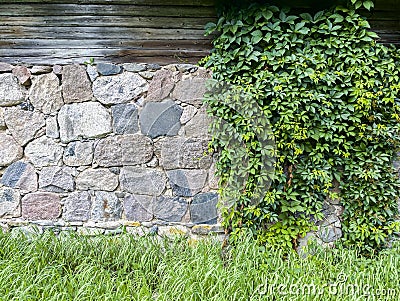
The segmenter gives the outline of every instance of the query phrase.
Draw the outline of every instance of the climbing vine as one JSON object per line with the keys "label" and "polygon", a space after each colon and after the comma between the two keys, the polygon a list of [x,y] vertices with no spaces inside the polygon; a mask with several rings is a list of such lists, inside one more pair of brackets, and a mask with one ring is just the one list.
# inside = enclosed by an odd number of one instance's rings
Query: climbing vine
{"label": "climbing vine", "polygon": [[[212,54],[203,60],[202,64],[212,69],[214,78],[220,81],[226,81],[236,85],[253,96],[245,101],[250,114],[240,116],[224,102],[212,97],[207,99],[211,114],[220,117],[214,122],[219,123],[223,120],[231,124],[242,137],[251,160],[247,169],[250,173],[245,187],[231,197],[235,202],[235,206],[223,209],[224,225],[230,232],[231,239],[235,241],[245,233],[250,233],[266,246],[288,248],[296,246],[296,240],[315,228],[315,222],[324,219],[322,208],[327,201],[339,203],[345,208],[341,218],[344,243],[350,246],[357,246],[365,252],[380,250],[385,246],[393,233],[399,231],[397,201],[399,181],[393,166],[399,142],[400,101],[398,97],[400,88],[400,53],[393,47],[388,47],[377,43],[378,35],[371,31],[368,21],[356,12],[356,8],[363,6],[369,10],[373,5],[372,1],[351,1],[355,6],[330,8],[312,15],[308,13],[293,15],[287,10],[272,6],[254,4],[242,10],[226,10],[216,24],[207,24],[207,33],[217,33]],[[261,177],[261,154],[264,148],[250,124],[252,119],[251,107],[260,107],[264,118],[270,122],[276,143],[276,163],[271,186],[262,196],[257,205],[250,202],[259,182],[257,178]],[[217,135],[212,142],[212,147],[219,150],[221,155],[217,166],[221,188],[226,183],[228,171],[241,162],[232,158],[232,150],[227,146],[230,135]]]}

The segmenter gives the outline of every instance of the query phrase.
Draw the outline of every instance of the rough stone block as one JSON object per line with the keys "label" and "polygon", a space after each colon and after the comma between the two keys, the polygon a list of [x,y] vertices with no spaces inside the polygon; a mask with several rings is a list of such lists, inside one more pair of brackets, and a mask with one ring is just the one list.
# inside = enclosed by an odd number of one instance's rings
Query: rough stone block
{"label": "rough stone block", "polygon": [[0,167],[3,166],[7,166],[16,161],[22,158],[23,152],[22,148],[19,146],[13,137],[4,133],[0,132]]}
{"label": "rough stone block", "polygon": [[179,81],[175,86],[175,88],[172,94],[173,98],[191,105],[199,107],[203,104],[204,95],[207,91],[206,84],[207,79],[196,77],[188,79]]}
{"label": "rough stone block", "polygon": [[125,103],[135,99],[144,92],[147,88],[147,83],[142,77],[135,73],[127,72],[118,75],[112,76],[106,76],[100,77],[95,80],[93,84],[93,91],[94,95],[101,103],[106,104],[112,104]]}
{"label": "rough stone block", "polygon": [[1,218],[6,217],[16,217],[20,216],[20,195],[18,191],[10,188],[0,188],[0,216]]}
{"label": "rough stone block", "polygon": [[62,192],[73,191],[75,187],[74,181],[70,168],[64,168],[57,166],[53,166],[51,167],[44,167],[39,173],[39,188],[42,190],[61,193]]}
{"label": "rough stone block", "polygon": [[218,198],[218,194],[214,193],[202,193],[204,194],[199,194],[193,197],[193,199],[190,205],[191,221],[196,224],[216,224],[218,216],[217,209]]}
{"label": "rough stone block", "polygon": [[136,133],[139,129],[138,124],[138,110],[134,104],[118,104],[111,107],[113,122],[113,129],[114,133],[119,134],[132,134]]}
{"label": "rough stone block", "polygon": [[182,198],[178,197],[170,197],[160,196],[156,198],[153,209],[154,214],[156,218],[164,221],[173,222],[180,222],[187,211],[188,205],[186,200]]}
{"label": "rough stone block", "polygon": [[11,74],[0,74],[0,106],[10,106],[19,104],[25,100],[26,90],[23,86],[19,84],[17,77]]}
{"label": "rough stone block", "polygon": [[62,217],[67,221],[86,221],[90,219],[90,215],[92,202],[90,193],[86,191],[79,192],[75,192],[71,194],[66,198],[64,200],[64,211]]}
{"label": "rough stone block", "polygon": [[207,171],[205,170],[176,169],[178,170],[171,170],[167,171],[167,175],[169,179],[171,188],[172,188],[174,195],[179,196],[192,196],[196,194],[202,190],[205,184],[207,177]]}
{"label": "rough stone block", "polygon": [[153,196],[141,195],[136,194],[134,195],[129,195],[124,198],[124,211],[126,219],[131,221],[135,221],[142,222],[149,221],[153,219],[153,208],[154,198]]}
{"label": "rough stone block", "polygon": [[61,108],[64,103],[62,98],[61,91],[60,82],[57,76],[53,73],[49,73],[32,78],[32,85],[30,89],[29,95],[29,99],[32,104],[36,110],[43,112],[45,114],[49,114],[57,112]]}
{"label": "rough stone block", "polygon": [[113,220],[120,220],[122,213],[122,205],[120,200],[114,192],[100,191],[96,191],[91,212],[91,219],[96,220],[108,221]]}
{"label": "rough stone block", "polygon": [[50,116],[46,119],[45,124],[46,122],[46,135],[47,137],[56,139],[59,138],[59,129],[58,125],[57,118],[56,116]]}
{"label": "rough stone block", "polygon": [[31,73],[28,68],[27,68],[24,66],[17,66],[13,68],[12,73],[14,75],[17,77],[21,85],[27,86],[30,85],[31,81]]}
{"label": "rough stone block", "polygon": [[94,169],[90,168],[85,170],[79,174],[76,178],[76,189],[81,190],[98,190],[111,191],[115,190],[118,186],[118,176],[107,169],[102,168]]}
{"label": "rough stone block", "polygon": [[141,130],[144,135],[148,135],[149,137],[154,138],[161,136],[172,136],[177,135],[181,126],[180,122],[180,118],[182,114],[183,109],[171,100],[168,100],[160,103],[156,103],[150,102],[146,104],[141,113],[139,118],[140,122]]}
{"label": "rough stone block", "polygon": [[37,190],[38,186],[38,177],[33,166],[31,164],[20,161],[18,161],[11,164],[5,171],[1,179],[1,183],[2,185],[14,188],[19,188],[23,192],[33,192]]}
{"label": "rough stone block", "polygon": [[106,76],[111,75],[115,75],[120,73],[121,71],[121,67],[117,65],[108,63],[98,63],[96,66],[98,72],[102,75]]}
{"label": "rough stone block", "polygon": [[122,188],[124,191],[136,194],[155,195],[160,195],[164,191],[166,184],[166,177],[164,173],[156,169],[148,168],[126,166],[122,168],[120,176],[120,180]]}
{"label": "rough stone block", "polygon": [[29,161],[36,167],[42,167],[46,166],[57,165],[61,158],[63,153],[63,147],[61,146],[51,139],[45,136],[43,136],[34,140],[27,145],[25,149],[25,154]]}
{"label": "rough stone block", "polygon": [[91,165],[93,160],[93,142],[91,141],[83,142],[79,141],[75,141],[68,144],[65,149],[63,157],[63,161],[65,165],[72,166],[80,166]]}
{"label": "rough stone block", "polygon": [[56,219],[60,216],[61,212],[61,208],[60,199],[58,195],[54,193],[48,192],[36,192],[34,193],[28,194],[23,197],[21,202],[22,218],[29,220],[52,220]]}
{"label": "rough stone block", "polygon": [[175,83],[173,77],[173,72],[167,69],[163,69],[156,72],[149,86],[146,99],[148,101],[160,101],[168,97],[174,87]]}
{"label": "rough stone block", "polygon": [[91,83],[84,67],[79,65],[68,65],[63,67],[62,72],[62,85],[63,97],[66,104],[70,103],[83,102],[91,100],[93,96],[91,87]]}
{"label": "rough stone block", "polygon": [[107,109],[97,102],[88,102],[84,103],[70,104],[62,107],[58,115],[58,121],[60,128],[60,138],[62,142],[68,142],[82,138],[93,138],[105,136],[107,134],[112,132],[111,121],[111,116]]}

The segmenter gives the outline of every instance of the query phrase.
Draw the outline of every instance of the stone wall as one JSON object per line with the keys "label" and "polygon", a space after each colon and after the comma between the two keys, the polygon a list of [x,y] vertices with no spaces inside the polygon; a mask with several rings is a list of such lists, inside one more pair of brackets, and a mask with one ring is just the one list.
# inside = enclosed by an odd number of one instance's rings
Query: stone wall
{"label": "stone wall", "polygon": [[212,232],[223,233],[218,223],[216,181],[213,175],[213,155],[207,154],[209,137],[207,131],[209,121],[201,100],[204,89],[204,79],[210,77],[207,71],[192,65],[169,65],[162,68],[155,64],[113,64],[49,66],[14,66],[0,62],[0,224],[4,229],[37,226],[40,232],[46,228],[83,231],[88,233],[119,232],[125,227],[127,231],[138,233],[149,231],[165,233],[176,232],[194,235]]}

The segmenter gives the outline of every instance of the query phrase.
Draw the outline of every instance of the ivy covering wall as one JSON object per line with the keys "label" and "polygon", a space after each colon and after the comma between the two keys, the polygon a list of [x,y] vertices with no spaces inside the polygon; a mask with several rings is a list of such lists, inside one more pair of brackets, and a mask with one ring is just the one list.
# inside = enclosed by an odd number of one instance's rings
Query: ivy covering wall
{"label": "ivy covering wall", "polygon": [[[388,47],[377,43],[378,36],[370,30],[369,22],[357,12],[355,6],[370,9],[373,5],[371,1],[354,1],[350,5],[327,9],[314,14],[304,13],[297,15],[290,14],[289,10],[267,5],[253,4],[247,8],[226,10],[216,24],[207,24],[208,33],[217,33],[212,54],[203,61],[204,65],[212,69],[214,78],[237,85],[253,96],[246,105],[262,108],[263,117],[270,122],[276,141],[276,164],[271,186],[264,194],[258,205],[252,205],[253,192],[264,187],[256,187],[262,174],[261,154],[263,150],[252,127],[248,126],[253,116],[238,116],[226,103],[210,98],[208,102],[211,114],[217,116],[216,122],[226,121],[242,134],[250,157],[253,170],[239,196],[232,194],[236,205],[223,211],[224,225],[230,232],[233,242],[248,232],[268,247],[290,248],[295,247],[298,239],[315,228],[315,222],[323,219],[322,208],[326,200],[334,200],[345,208],[341,218],[344,243],[349,246],[355,246],[368,253],[385,248],[393,233],[399,230],[397,200],[399,181],[393,165],[399,143],[400,99],[398,98],[400,86],[399,52],[393,47]],[[228,146],[229,135],[221,135],[213,139],[213,147],[221,151],[218,169],[222,188],[227,180],[228,172],[237,161],[230,159]]]}

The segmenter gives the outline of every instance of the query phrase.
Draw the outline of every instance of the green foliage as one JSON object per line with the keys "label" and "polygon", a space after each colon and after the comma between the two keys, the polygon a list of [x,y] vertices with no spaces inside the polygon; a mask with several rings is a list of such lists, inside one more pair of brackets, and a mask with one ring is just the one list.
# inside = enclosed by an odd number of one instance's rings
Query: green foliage
{"label": "green foliage", "polygon": [[[367,252],[383,248],[393,232],[399,230],[397,219],[397,192],[399,188],[399,181],[392,165],[399,143],[400,101],[398,97],[400,86],[399,52],[393,47],[389,47],[376,43],[378,36],[371,31],[368,21],[350,8],[339,7],[318,12],[313,16],[307,13],[291,15],[275,6],[253,5],[246,9],[226,11],[216,24],[207,24],[207,33],[218,32],[212,54],[202,62],[206,67],[210,67],[216,80],[227,81],[237,85],[253,95],[253,99],[244,105],[261,107],[265,119],[269,120],[276,140],[277,160],[272,185],[258,205],[254,207],[247,202],[256,186],[254,180],[259,174],[260,154],[263,150],[248,125],[251,117],[241,116],[239,124],[238,117],[223,102],[207,99],[211,113],[223,118],[249,138],[247,142],[252,155],[255,173],[249,177],[250,183],[238,194],[231,194],[238,205],[224,211],[224,225],[231,230],[231,237],[234,241],[244,233],[250,232],[261,242],[273,247],[287,247],[296,245],[296,240],[314,227],[315,221],[323,219],[322,206],[328,200],[340,201],[345,209],[342,219],[345,244],[356,246]],[[221,150],[221,157],[217,166],[221,181],[221,188],[226,183],[228,171],[237,164],[228,157],[229,150],[222,135],[213,140],[213,147]],[[371,1],[363,1],[365,8],[371,7]]]}
{"label": "green foliage", "polygon": [[27,237],[16,232],[4,234],[0,231],[0,301],[33,301],[37,300],[56,301],[78,300],[83,301],[95,300],[158,301],[199,301],[208,300],[212,301],[313,300],[365,300],[368,294],[368,300],[398,300],[400,296],[398,281],[400,274],[400,244],[395,244],[393,249],[377,256],[374,260],[358,256],[357,252],[341,248],[326,250],[316,247],[310,247],[314,255],[302,258],[292,251],[284,259],[281,251],[265,251],[247,238],[235,247],[222,248],[216,240],[206,239],[193,244],[189,240],[182,238],[173,239],[149,237],[137,237],[127,234],[115,236],[102,236],[88,237],[64,234],[56,236],[49,232],[42,235],[31,235]]}

